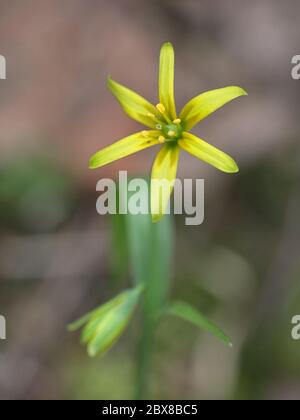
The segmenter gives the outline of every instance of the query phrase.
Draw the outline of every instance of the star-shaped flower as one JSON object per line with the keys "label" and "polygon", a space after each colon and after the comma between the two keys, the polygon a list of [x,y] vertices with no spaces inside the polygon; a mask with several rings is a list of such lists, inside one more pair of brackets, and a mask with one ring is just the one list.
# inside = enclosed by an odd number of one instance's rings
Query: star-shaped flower
{"label": "star-shaped flower", "polygon": [[101,167],[114,161],[155,145],[162,146],[155,159],[152,169],[151,180],[169,180],[171,187],[167,189],[151,188],[151,208],[152,218],[155,223],[164,215],[176,177],[180,148],[224,172],[231,173],[238,173],[238,166],[231,157],[189,132],[197,123],[230,101],[240,96],[247,95],[246,91],[239,87],[233,86],[217,89],[200,94],[189,101],[177,115],[174,94],[174,50],[171,43],[166,43],[161,47],[159,74],[159,103],[155,106],[138,94],[109,78],[108,83],[109,88],[127,114],[133,119],[150,128],[150,130],[141,131],[127,137],[99,151],[91,157],[89,167],[93,169]]}

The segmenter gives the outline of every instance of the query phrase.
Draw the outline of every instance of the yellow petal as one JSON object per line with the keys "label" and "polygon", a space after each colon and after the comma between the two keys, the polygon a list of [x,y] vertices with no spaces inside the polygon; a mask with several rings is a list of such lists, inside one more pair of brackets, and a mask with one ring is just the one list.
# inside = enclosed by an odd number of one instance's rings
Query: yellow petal
{"label": "yellow petal", "polygon": [[211,165],[224,172],[231,173],[235,173],[239,171],[238,167],[236,163],[230,156],[199,138],[195,136],[190,133],[184,132],[182,139],[178,141],[179,146],[186,151],[198,158]]}
{"label": "yellow petal", "polygon": [[156,157],[152,168],[151,181],[151,213],[153,222],[157,222],[162,218],[166,211],[169,199],[173,189],[177,171],[179,155],[179,148],[176,143],[169,143],[164,145]]}
{"label": "yellow petal", "polygon": [[158,138],[159,132],[153,130],[149,130],[146,135],[145,131],[139,132],[116,142],[109,146],[99,151],[90,158],[89,168],[93,169],[101,167],[110,163],[114,161],[135,153],[144,149],[150,147],[159,143]]}
{"label": "yellow petal", "polygon": [[159,96],[160,102],[165,108],[168,115],[172,120],[176,119],[176,110],[174,96],[174,51],[173,47],[171,43],[164,43],[161,49],[160,56],[159,81]]}
{"label": "yellow petal", "polygon": [[122,107],[125,112],[133,119],[151,128],[155,128],[156,124],[155,118],[157,115],[157,110],[154,105],[153,105],[141,96],[131,90],[109,78],[108,79],[108,87],[112,93],[116,98]]}
{"label": "yellow petal", "polygon": [[247,93],[241,87],[231,86],[206,92],[199,95],[191,100],[185,105],[180,114],[180,117],[183,121],[184,130],[188,131],[195,125],[209,115],[227,103],[240,96],[247,95]]}

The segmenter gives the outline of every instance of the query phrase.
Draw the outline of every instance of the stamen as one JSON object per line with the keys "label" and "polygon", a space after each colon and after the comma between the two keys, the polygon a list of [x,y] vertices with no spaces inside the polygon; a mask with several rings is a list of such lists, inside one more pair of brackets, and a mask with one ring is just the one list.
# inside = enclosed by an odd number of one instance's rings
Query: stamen
{"label": "stamen", "polygon": [[160,144],[161,142],[161,144],[165,142],[166,138],[165,140],[165,137],[161,136],[159,136],[158,140]]}
{"label": "stamen", "polygon": [[162,114],[166,122],[169,124],[171,123],[171,121],[166,112],[165,106],[162,104],[160,103],[156,105],[157,110]]}
{"label": "stamen", "polygon": [[156,120],[156,118],[154,114],[149,112],[147,114],[148,117]]}
{"label": "stamen", "polygon": [[165,114],[166,111],[164,105],[160,103],[156,105],[157,110],[162,114]]}
{"label": "stamen", "polygon": [[161,130],[162,129],[162,125],[161,124],[157,124],[156,127],[157,130]]}
{"label": "stamen", "polygon": [[175,124],[180,124],[181,123],[181,119],[177,118],[178,119],[174,119],[173,122]]}
{"label": "stamen", "polygon": [[157,123],[159,126],[161,122],[159,118],[157,118],[157,116],[150,112],[147,112],[147,116]]}
{"label": "stamen", "polygon": [[148,137],[148,131],[144,130],[143,129],[142,134],[144,137]]}
{"label": "stamen", "polygon": [[167,134],[168,134],[169,137],[174,137],[176,134],[176,132],[172,130],[169,130]]}

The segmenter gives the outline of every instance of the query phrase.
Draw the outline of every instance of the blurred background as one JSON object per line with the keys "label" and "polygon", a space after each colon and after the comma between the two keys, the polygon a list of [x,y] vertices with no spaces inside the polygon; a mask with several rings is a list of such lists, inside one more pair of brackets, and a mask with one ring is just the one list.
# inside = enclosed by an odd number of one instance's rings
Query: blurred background
{"label": "blurred background", "polygon": [[128,0],[16,1],[0,0],[0,53],[7,59],[7,80],[0,80],[0,312],[7,320],[7,341],[0,341],[0,399],[127,399],[133,397],[136,331],[135,320],[112,351],[102,358],[89,359],[77,336],[66,332],[66,325],[120,290],[131,278],[115,279],[110,219],[96,214],[96,183],[100,178],[117,176],[119,170],[128,170],[132,176],[149,174],[155,150],[147,150],[96,171],[87,170],[88,158],[97,150],[139,129],[139,125],[128,118],[105,87],[107,74],[157,104],[157,76],[160,45],[167,40],[174,43],[176,55],[175,89],[178,109],[189,99],[203,91],[230,85],[239,85],[249,91],[249,97],[236,100],[199,124],[193,132],[233,156],[239,164],[240,173],[232,176],[221,173],[185,153],[180,154],[179,178],[205,178],[206,217],[203,226],[185,227],[183,217],[176,216],[176,256],[174,260],[172,294],[193,303],[227,332],[234,343],[233,349],[228,349],[212,337],[176,319],[166,318],[157,331],[157,347],[152,371],[150,399],[300,399],[300,343],[291,339],[291,318],[300,312],[299,214],[300,210],[299,177],[299,104],[300,82],[291,79],[291,57],[299,53],[300,2],[296,0],[213,1],[209,0]]}

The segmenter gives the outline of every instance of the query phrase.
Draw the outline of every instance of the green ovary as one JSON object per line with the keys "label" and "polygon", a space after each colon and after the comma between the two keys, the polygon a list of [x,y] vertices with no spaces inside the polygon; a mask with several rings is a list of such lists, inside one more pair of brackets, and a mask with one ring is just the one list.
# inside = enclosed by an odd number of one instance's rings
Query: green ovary
{"label": "green ovary", "polygon": [[180,124],[164,124],[161,130],[163,135],[166,139],[166,141],[176,141],[180,139],[182,134],[183,130]]}

